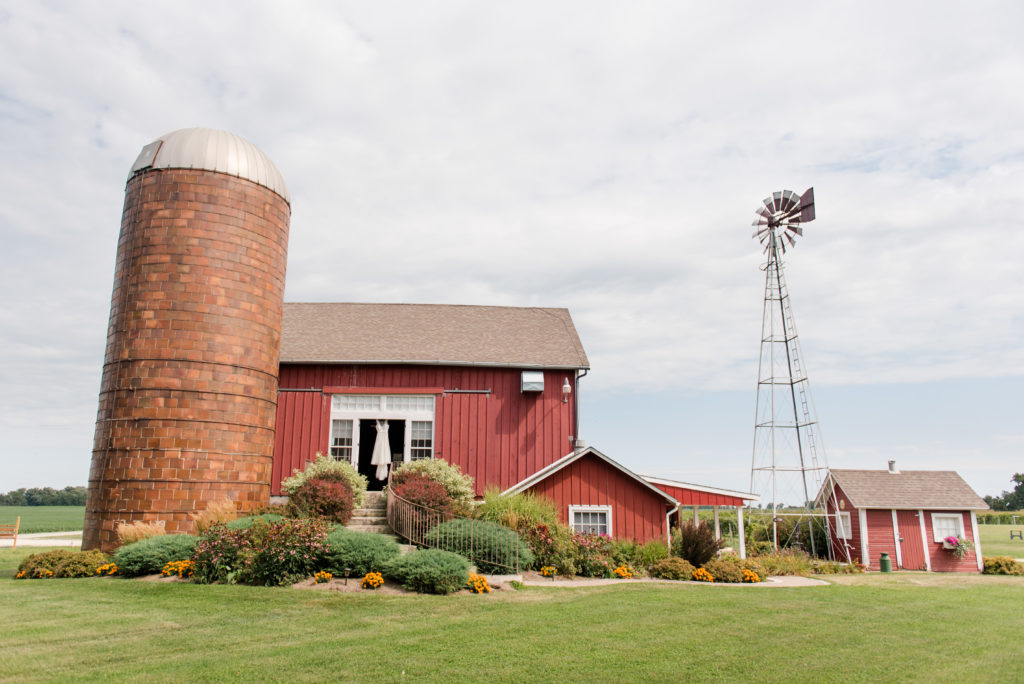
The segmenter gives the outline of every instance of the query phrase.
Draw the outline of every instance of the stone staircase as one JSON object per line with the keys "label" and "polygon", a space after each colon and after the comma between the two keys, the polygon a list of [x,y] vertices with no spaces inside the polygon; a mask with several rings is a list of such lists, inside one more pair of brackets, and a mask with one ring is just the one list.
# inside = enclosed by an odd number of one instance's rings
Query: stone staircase
{"label": "stone staircase", "polygon": [[381,492],[366,492],[364,500],[363,507],[355,510],[346,528],[355,531],[369,532],[388,535],[392,535],[393,533],[387,522],[386,511],[386,496]]}

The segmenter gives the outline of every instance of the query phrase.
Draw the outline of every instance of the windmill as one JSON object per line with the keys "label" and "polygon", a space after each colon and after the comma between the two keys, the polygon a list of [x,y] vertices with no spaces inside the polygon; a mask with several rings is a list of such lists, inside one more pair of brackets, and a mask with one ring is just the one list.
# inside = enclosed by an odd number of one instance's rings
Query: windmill
{"label": "windmill", "polygon": [[[782,527],[790,535],[807,533],[806,541],[812,554],[817,553],[810,522],[816,515],[813,500],[819,491],[828,469],[824,448],[818,433],[812,395],[803,362],[781,256],[796,245],[796,238],[803,235],[804,226],[815,218],[814,196],[812,187],[801,195],[788,190],[775,192],[757,208],[754,237],[763,245],[766,256],[764,302],[751,475],[751,490],[771,505],[771,535],[773,546],[779,548],[780,523],[787,517],[795,517],[795,525]],[[831,534],[827,534],[829,557],[834,557]],[[793,539],[782,539],[787,546]],[[826,531],[830,527],[825,516]]]}

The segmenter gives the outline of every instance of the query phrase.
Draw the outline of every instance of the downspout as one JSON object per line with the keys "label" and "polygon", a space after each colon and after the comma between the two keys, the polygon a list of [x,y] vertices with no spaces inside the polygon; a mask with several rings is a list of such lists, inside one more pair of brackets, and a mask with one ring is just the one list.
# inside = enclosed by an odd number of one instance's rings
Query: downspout
{"label": "downspout", "polygon": [[573,448],[573,452],[583,448],[584,444],[580,437],[579,431],[580,427],[580,399],[579,394],[580,380],[588,374],[588,370],[583,368],[582,372],[577,369],[574,379],[574,403]]}

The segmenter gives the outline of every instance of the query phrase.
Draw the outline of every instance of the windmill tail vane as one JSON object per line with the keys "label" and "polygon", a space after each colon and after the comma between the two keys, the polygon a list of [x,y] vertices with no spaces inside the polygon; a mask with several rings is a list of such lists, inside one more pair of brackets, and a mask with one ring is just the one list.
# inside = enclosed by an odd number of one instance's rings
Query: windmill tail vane
{"label": "windmill tail vane", "polygon": [[766,252],[774,245],[785,253],[787,245],[791,248],[795,246],[795,236],[803,236],[803,225],[815,219],[813,186],[800,195],[788,190],[777,191],[762,201],[762,205],[754,211],[759,216],[752,224],[756,229],[752,236],[762,243]]}

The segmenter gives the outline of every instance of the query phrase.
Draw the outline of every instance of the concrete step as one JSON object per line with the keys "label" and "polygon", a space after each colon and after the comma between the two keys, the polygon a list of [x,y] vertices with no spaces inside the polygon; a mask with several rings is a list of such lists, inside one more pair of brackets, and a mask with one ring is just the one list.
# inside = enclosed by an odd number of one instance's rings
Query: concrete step
{"label": "concrete step", "polygon": [[370,532],[380,534],[391,535],[391,529],[387,524],[377,525],[355,525],[350,523],[345,528],[351,530],[361,532]]}
{"label": "concrete step", "polygon": [[387,520],[386,516],[352,516],[349,521],[349,525],[387,525]]}

